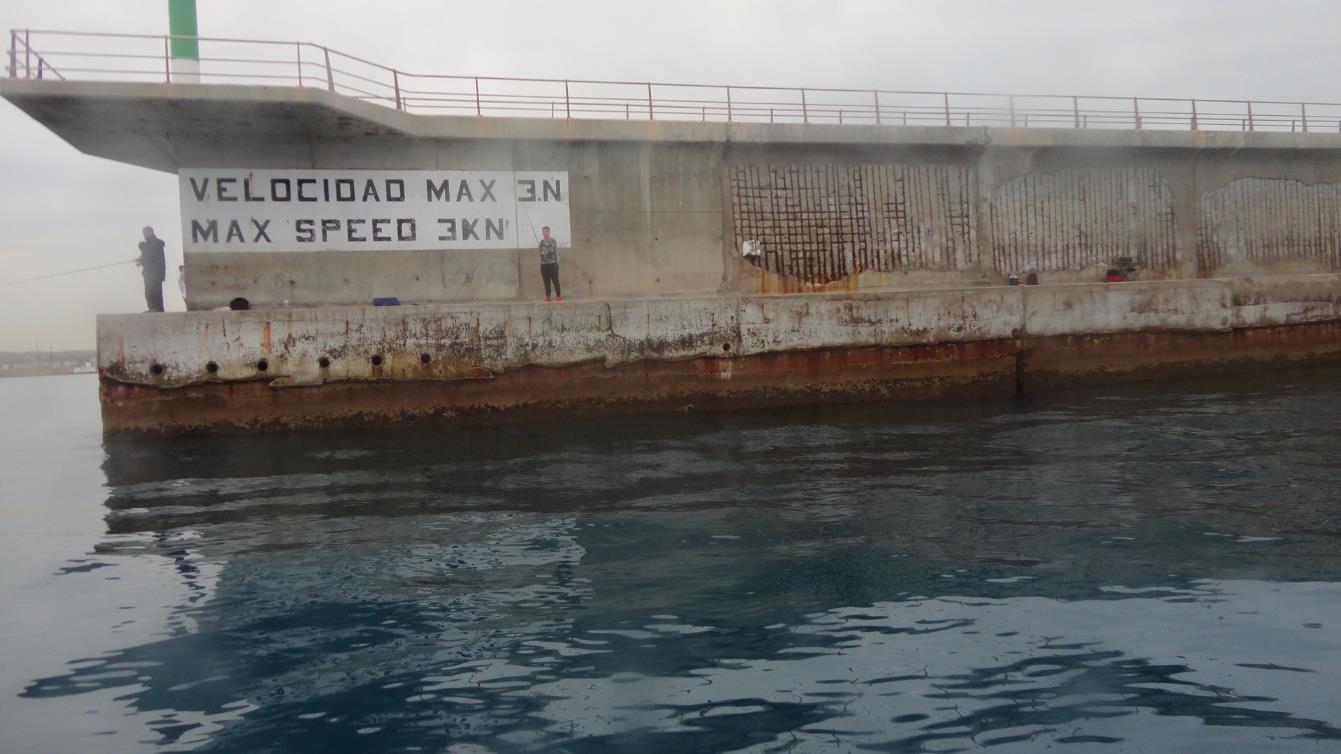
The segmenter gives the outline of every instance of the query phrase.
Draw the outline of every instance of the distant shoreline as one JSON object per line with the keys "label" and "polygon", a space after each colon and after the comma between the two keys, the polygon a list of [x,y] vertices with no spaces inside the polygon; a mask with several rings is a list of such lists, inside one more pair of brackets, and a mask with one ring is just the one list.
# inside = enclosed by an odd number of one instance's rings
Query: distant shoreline
{"label": "distant shoreline", "polygon": [[0,378],[10,377],[47,376],[65,374],[96,373],[96,352],[92,350],[35,351],[13,352],[0,351]]}
{"label": "distant shoreline", "polygon": [[48,376],[53,376],[96,375],[96,370],[91,372],[76,372],[71,368],[53,368],[51,369],[43,369],[23,370],[15,369],[0,371],[0,379],[7,378],[14,378]]}

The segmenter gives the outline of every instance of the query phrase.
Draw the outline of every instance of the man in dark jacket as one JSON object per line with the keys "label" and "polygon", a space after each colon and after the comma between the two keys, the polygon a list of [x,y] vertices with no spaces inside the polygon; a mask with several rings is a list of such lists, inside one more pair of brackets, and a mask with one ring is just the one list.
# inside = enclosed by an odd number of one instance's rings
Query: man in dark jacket
{"label": "man in dark jacket", "polygon": [[163,241],[155,236],[152,227],[146,226],[143,230],[144,241],[138,244],[140,256],[136,263],[141,267],[147,311],[152,312],[164,312],[162,285],[166,275],[166,266]]}
{"label": "man in dark jacket", "polygon": [[545,302],[551,302],[550,292],[552,283],[554,294],[559,302],[562,302],[561,290],[559,280],[558,249],[556,240],[550,236],[550,227],[545,225],[542,229],[543,237],[540,241],[538,246],[541,274],[546,294]]}

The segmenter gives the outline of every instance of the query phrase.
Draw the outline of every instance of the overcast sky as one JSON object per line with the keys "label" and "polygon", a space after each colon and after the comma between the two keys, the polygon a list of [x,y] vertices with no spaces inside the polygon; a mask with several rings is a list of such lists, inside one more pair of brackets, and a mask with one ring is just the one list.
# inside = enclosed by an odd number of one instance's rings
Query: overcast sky
{"label": "overcast sky", "polygon": [[[392,0],[376,3],[333,0],[198,0],[202,36],[304,40],[413,72],[920,90],[1072,92],[1121,95],[1341,101],[1334,82],[1341,67],[1341,4],[1333,0],[979,0],[676,0],[672,2],[577,0],[460,2]],[[0,350],[93,348],[95,313],[142,311],[143,299],[137,269],[131,265],[17,286],[3,285],[11,280],[133,258],[141,225],[152,224],[168,244],[170,275],[165,288],[168,310],[183,308],[174,283],[181,247],[176,177],[80,154],[8,103],[0,101],[0,312]],[[0,0],[3,27],[159,34],[167,31],[167,0]]]}

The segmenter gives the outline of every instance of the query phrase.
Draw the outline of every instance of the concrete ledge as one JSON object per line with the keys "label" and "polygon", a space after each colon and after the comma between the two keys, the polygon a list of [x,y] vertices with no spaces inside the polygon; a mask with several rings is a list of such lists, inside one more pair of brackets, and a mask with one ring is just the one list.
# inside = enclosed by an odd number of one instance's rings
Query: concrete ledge
{"label": "concrete ledge", "polygon": [[507,419],[532,417],[547,420],[576,414],[716,410],[829,402],[1012,394],[1017,380],[1017,347],[1011,340],[913,347],[831,349],[738,357],[646,362],[607,367],[596,363],[557,368],[528,366],[479,381],[364,381],[277,389],[260,381],[199,384],[173,390],[103,381],[101,388],[104,428],[110,431],[168,433],[363,426],[382,427],[447,421],[489,423]]}
{"label": "concrete ledge", "polygon": [[1341,321],[1341,292],[1336,283],[1338,275],[1319,274],[1314,275],[1283,277],[1241,277],[1224,280],[1228,285],[1233,297],[1233,328],[1270,327],[1280,325],[1335,321]]}
{"label": "concrete ledge", "polygon": [[444,382],[428,380],[386,380],[283,387],[257,380],[198,384],[170,390],[103,380],[100,389],[105,430],[158,434],[363,426],[381,428],[419,423],[489,423],[511,419],[553,420],[563,416],[658,411],[720,410],[817,403],[1004,396],[1099,383],[1200,376],[1215,372],[1320,363],[1341,364],[1341,322],[1209,333],[1135,333],[1006,340],[920,346],[823,349],[727,358],[717,357],[632,363],[611,367],[593,363],[557,368],[530,366],[481,379]]}
{"label": "concrete ledge", "polygon": [[835,349],[887,348],[1129,333],[1229,333],[1232,329],[1341,321],[1341,275],[1309,275],[1290,278],[1174,281],[1022,287],[986,287],[929,291],[586,301],[557,304],[503,303],[120,315],[101,315],[98,320],[99,369],[106,380],[167,389],[206,383],[260,380],[277,387],[363,381],[452,381],[487,379],[522,368],[597,364],[607,369],[634,363],[743,358],[761,355]]}
{"label": "concrete ledge", "polygon": [[1141,331],[1150,332],[1227,332],[1233,322],[1231,286],[1216,280],[1176,280],[1168,281],[1109,284],[1080,284],[1022,288],[1025,301],[1023,332],[1034,337],[1085,335]]}

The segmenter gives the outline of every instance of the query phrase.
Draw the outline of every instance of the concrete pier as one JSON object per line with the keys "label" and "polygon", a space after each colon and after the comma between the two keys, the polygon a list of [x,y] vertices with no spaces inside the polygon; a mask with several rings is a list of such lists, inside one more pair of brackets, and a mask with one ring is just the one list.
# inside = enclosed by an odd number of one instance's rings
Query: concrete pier
{"label": "concrete pier", "polygon": [[[833,400],[1009,393],[1091,382],[1337,359],[1341,343],[1341,134],[567,120],[414,115],[311,88],[7,80],[2,94],[83,151],[180,175],[189,313],[100,317],[97,325],[106,427],[152,431],[374,423],[535,413],[725,407]],[[534,247],[539,224],[556,228],[566,300],[546,306]],[[1037,274],[1039,286],[1007,287],[1007,275]],[[254,311],[211,312],[242,295]],[[374,309],[371,299],[388,295],[403,306]],[[1130,282],[1100,282],[1115,265]]]}
{"label": "concrete pier", "polygon": [[99,351],[105,421],[109,427],[155,431],[395,424],[420,421],[656,410],[700,410],[817,402],[1011,394],[1076,385],[1201,374],[1219,370],[1341,361],[1341,275],[1312,275],[1264,278],[953,289],[908,292],[693,297],[575,302],[358,307],[146,315],[105,315],[99,319]]}

